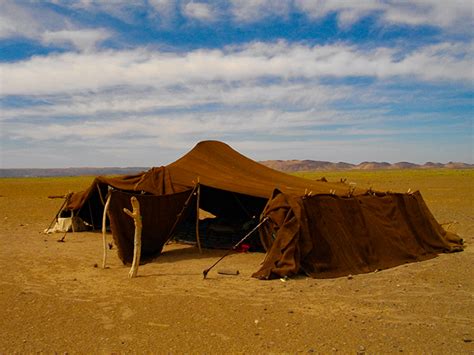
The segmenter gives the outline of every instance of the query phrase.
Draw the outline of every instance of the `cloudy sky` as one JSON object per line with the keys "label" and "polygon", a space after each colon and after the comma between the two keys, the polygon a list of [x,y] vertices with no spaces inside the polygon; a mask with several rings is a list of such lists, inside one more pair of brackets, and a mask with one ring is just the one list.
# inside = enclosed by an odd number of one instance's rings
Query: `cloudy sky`
{"label": "cloudy sky", "polygon": [[473,2],[469,0],[357,1],[327,0],[138,0],[18,1],[0,0],[0,167],[155,166],[170,163],[203,139],[222,140],[254,159],[306,159],[357,162],[368,160],[396,162],[457,161],[473,162],[473,97],[474,89]]}

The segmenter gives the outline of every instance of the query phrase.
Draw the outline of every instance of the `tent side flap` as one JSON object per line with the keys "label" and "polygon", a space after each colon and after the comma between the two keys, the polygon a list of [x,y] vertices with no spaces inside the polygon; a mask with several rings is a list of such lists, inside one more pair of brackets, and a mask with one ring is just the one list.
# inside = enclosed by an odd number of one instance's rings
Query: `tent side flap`
{"label": "tent side flap", "polygon": [[420,193],[408,194],[388,194],[381,196],[365,195],[345,198],[331,195],[321,195],[309,197],[296,197],[276,192],[265,208],[263,216],[270,216],[271,222],[261,232],[262,242],[267,249],[267,255],[261,269],[252,276],[264,279],[286,276],[302,271],[310,276],[320,278],[341,276],[369,272],[434,257],[439,253],[463,250],[462,241],[459,237],[445,231],[436,221],[429,211]]}
{"label": "tent side flap", "polygon": [[134,239],[134,224],[132,219],[124,217],[123,208],[131,209],[130,197],[134,196],[138,199],[141,209],[143,227],[142,232],[142,259],[150,259],[160,254],[163,247],[166,242],[180,212],[182,211],[186,201],[193,190],[191,189],[179,193],[163,195],[159,196],[129,193],[116,190],[111,191],[109,210],[109,215],[114,242],[118,249],[118,256],[124,264],[131,263],[133,257]]}

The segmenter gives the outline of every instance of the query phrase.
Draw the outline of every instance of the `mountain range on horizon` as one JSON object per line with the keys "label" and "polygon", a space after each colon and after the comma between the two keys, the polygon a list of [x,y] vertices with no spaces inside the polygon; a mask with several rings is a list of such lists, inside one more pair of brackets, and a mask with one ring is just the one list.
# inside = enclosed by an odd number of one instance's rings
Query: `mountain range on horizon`
{"label": "mountain range on horizon", "polygon": [[[424,164],[417,164],[409,162],[401,162],[393,163],[383,162],[365,161],[358,164],[354,164],[343,162],[335,162],[311,160],[266,160],[264,161],[259,161],[259,163],[273,169],[285,172],[316,171],[343,170],[371,170],[404,169],[470,169],[474,168],[474,164],[470,164],[462,162],[455,162],[441,163],[427,162]],[[0,178],[13,177],[49,177],[72,176],[124,175],[133,174],[148,170],[151,167],[71,167],[69,168],[4,168],[0,169]]]}
{"label": "mountain range on horizon", "polygon": [[418,164],[404,161],[395,163],[369,161],[365,161],[358,164],[353,164],[345,162],[338,162],[336,163],[327,161],[307,160],[268,160],[259,162],[262,164],[276,170],[287,172],[309,171],[330,170],[373,170],[396,169],[462,169],[467,169],[474,168],[474,164],[470,164],[462,162],[455,162],[451,161],[447,163],[427,162],[424,164]]}

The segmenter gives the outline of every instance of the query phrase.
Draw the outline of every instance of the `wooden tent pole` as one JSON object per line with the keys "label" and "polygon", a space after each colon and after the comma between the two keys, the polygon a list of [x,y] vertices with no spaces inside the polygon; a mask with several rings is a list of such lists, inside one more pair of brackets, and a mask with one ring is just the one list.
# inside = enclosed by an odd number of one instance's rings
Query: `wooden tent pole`
{"label": "wooden tent pole", "polygon": [[137,276],[137,273],[140,261],[141,253],[141,242],[142,222],[142,218],[140,214],[140,205],[138,200],[135,196],[131,196],[131,201],[133,212],[125,208],[123,210],[126,214],[130,216],[134,221],[135,226],[134,241],[134,253],[132,265],[129,274],[129,278],[133,278]]}
{"label": "wooden tent pole", "polygon": [[103,253],[102,268],[106,269],[107,251],[106,230],[106,220],[110,201],[111,197],[111,194],[109,194],[106,201],[104,208],[103,216],[102,221],[102,225],[103,245]]}
{"label": "wooden tent pole", "polygon": [[64,200],[61,206],[57,212],[55,216],[51,222],[48,227],[45,231],[45,233],[52,227],[54,222],[57,221],[58,217],[68,202],[71,196],[72,196],[72,192],[70,192],[67,195],[63,196],[48,196],[48,198],[64,198]]}
{"label": "wooden tent pole", "polygon": [[173,236],[174,231],[175,231],[178,224],[181,220],[181,218],[183,214],[187,208],[194,194],[197,189],[197,185],[196,184],[185,202],[179,214],[178,214],[176,219],[168,235],[167,240],[165,244],[168,244],[171,240]]}
{"label": "wooden tent pole", "polygon": [[198,248],[200,253],[202,253],[201,245],[200,241],[199,228],[199,218],[200,198],[200,190],[201,190],[200,186],[199,177],[198,178],[197,188],[196,209],[196,239]]}
{"label": "wooden tent pole", "polygon": [[101,190],[99,186],[99,184],[96,185],[98,191],[99,197],[102,204],[104,206],[105,204],[102,194]]}

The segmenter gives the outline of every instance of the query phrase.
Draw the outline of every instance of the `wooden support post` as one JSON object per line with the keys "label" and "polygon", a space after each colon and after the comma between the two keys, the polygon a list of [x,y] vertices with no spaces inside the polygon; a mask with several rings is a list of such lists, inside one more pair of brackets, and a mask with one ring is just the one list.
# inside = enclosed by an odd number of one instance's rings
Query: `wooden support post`
{"label": "wooden support post", "polygon": [[201,244],[200,244],[199,225],[199,218],[200,198],[200,186],[199,177],[198,180],[196,202],[196,240],[198,248],[200,253],[202,253]]}
{"label": "wooden support post", "polygon": [[99,184],[96,185],[97,188],[100,200],[103,206],[105,205],[105,202],[103,198],[101,190]]}
{"label": "wooden support post", "polygon": [[106,268],[107,251],[106,230],[106,222],[109,205],[111,197],[111,194],[109,194],[106,201],[104,208],[103,216],[102,221],[102,225],[103,245],[103,255],[102,268]]}
{"label": "wooden support post", "polygon": [[141,239],[142,225],[142,221],[140,213],[140,205],[138,199],[134,196],[132,196],[131,201],[133,211],[132,212],[124,207],[123,211],[132,218],[133,218],[135,226],[134,243],[134,254],[133,259],[132,266],[129,273],[129,278],[133,278],[137,276],[137,273],[140,261],[141,251]]}
{"label": "wooden support post", "polygon": [[178,224],[181,220],[183,213],[185,212],[197,189],[197,185],[195,185],[193,189],[184,204],[180,212],[177,216],[175,221],[168,235],[166,244],[170,243],[174,233]]}

